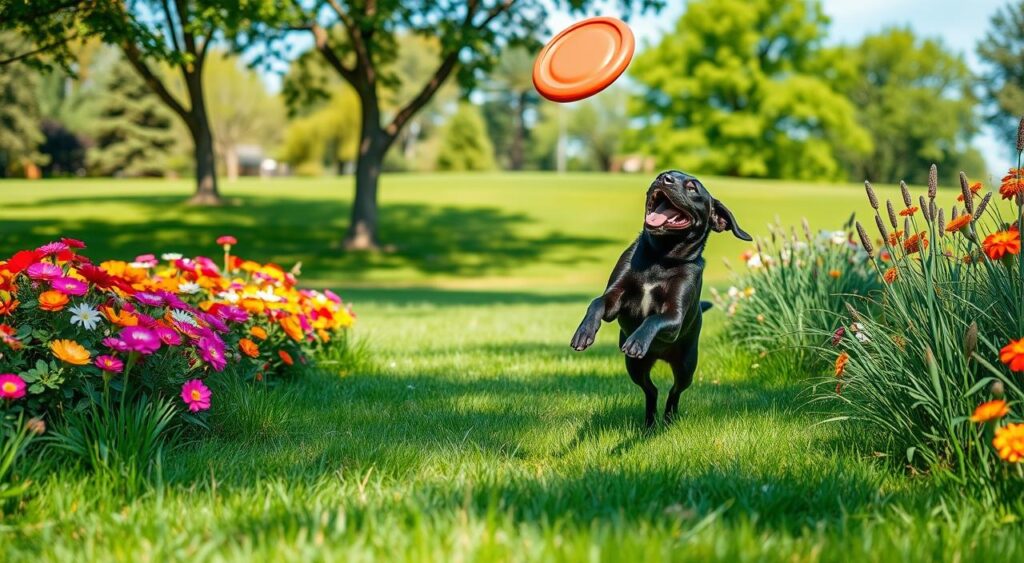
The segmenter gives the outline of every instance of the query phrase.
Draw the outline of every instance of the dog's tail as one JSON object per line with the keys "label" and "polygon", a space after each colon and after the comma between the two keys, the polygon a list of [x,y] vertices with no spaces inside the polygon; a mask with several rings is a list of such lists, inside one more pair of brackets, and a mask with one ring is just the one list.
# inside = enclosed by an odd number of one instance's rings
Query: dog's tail
{"label": "dog's tail", "polygon": [[714,304],[708,301],[700,301],[700,308],[702,313],[706,312],[712,308]]}

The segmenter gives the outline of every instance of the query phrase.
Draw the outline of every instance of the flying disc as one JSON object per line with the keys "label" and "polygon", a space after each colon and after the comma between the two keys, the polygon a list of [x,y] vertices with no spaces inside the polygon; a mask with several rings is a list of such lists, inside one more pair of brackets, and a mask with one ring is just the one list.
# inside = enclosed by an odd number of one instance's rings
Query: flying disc
{"label": "flying disc", "polygon": [[630,28],[623,21],[610,17],[595,17],[575,23],[554,37],[539,54],[534,66],[533,79],[537,91],[547,99],[558,102],[569,102],[581,100],[599,93],[617,80],[630,64],[635,48],[635,38]]}

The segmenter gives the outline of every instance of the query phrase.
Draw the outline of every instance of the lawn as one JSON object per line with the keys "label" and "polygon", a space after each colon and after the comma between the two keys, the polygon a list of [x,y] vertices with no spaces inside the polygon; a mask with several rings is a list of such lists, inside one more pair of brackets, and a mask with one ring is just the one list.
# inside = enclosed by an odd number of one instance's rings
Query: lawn
{"label": "lawn", "polygon": [[[847,423],[821,423],[831,415],[828,404],[810,402],[808,386],[819,374],[767,374],[758,372],[757,361],[721,337],[722,313],[712,311],[695,385],[682,396],[680,421],[647,434],[641,427],[642,395],[624,374],[612,327],[605,327],[596,346],[584,354],[571,353],[567,344],[589,298],[598,292],[616,255],[640,226],[645,178],[625,176],[496,175],[492,176],[390,176],[384,182],[384,235],[399,251],[376,257],[344,257],[336,248],[346,209],[348,184],[341,181],[249,182],[224,189],[241,204],[214,210],[180,207],[187,183],[90,182],[0,183],[0,255],[64,234],[88,239],[92,256],[131,257],[142,251],[212,251],[212,238],[226,232],[240,237],[239,253],[288,265],[301,259],[309,285],[328,283],[357,305],[357,333],[371,351],[371,363],[352,370],[327,365],[322,375],[250,395],[231,409],[213,409],[213,429],[167,454],[154,490],[134,499],[71,469],[53,474],[1,522],[6,560],[101,560],[606,560],[683,559],[847,561],[1018,559],[1024,550],[1020,524],[1010,515],[983,512],[944,484],[901,470],[901,463],[875,454],[870,430]],[[821,186],[709,180],[708,185],[754,234],[777,215],[789,223],[805,215],[822,228],[841,223],[864,199],[858,186]],[[720,234],[709,248],[709,279],[720,284],[728,275],[718,258],[735,258],[743,246]],[[669,374],[660,367],[655,376],[664,393]]]}

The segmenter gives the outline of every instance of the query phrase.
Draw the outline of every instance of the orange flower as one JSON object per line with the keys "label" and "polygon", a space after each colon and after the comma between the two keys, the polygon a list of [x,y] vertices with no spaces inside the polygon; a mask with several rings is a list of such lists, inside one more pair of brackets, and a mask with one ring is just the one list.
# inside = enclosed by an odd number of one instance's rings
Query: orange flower
{"label": "orange flower", "polygon": [[7,316],[14,312],[13,311],[17,309],[21,302],[17,300],[4,300],[0,299],[0,316]]}
{"label": "orange flower", "polygon": [[40,294],[38,300],[40,309],[54,312],[62,310],[69,302],[67,295],[55,290],[49,290]]}
{"label": "orange flower", "polygon": [[299,322],[298,318],[293,315],[291,316],[285,317],[280,320],[280,325],[289,337],[298,342],[302,341],[305,336],[300,322]]}
{"label": "orange flower", "polygon": [[[983,187],[981,182],[976,182],[969,185],[969,189],[972,195],[972,197],[977,195]],[[962,202],[964,201],[964,196],[962,192],[957,198],[957,201]]]}
{"label": "orange flower", "polygon": [[1008,414],[1009,410],[1006,401],[1001,399],[997,399],[980,404],[975,410],[970,420],[977,423],[983,423],[998,419]]}
{"label": "orange flower", "polygon": [[290,366],[294,365],[294,361],[291,355],[287,351],[283,350],[278,350],[278,354],[281,359],[285,364]]}
{"label": "orange flower", "polygon": [[268,336],[266,330],[261,327],[257,326],[253,326],[249,331],[250,335],[261,340],[266,340]]}
{"label": "orange flower", "polygon": [[1020,169],[1011,168],[1008,173],[1001,180],[999,191],[1003,199],[1010,199],[1019,194],[1024,193],[1024,170]]}
{"label": "orange flower", "polygon": [[982,245],[983,251],[993,260],[998,260],[1002,258],[1006,255],[1016,255],[1020,253],[1021,247],[1021,240],[1019,231],[1016,229],[1011,229],[1007,231],[999,231],[986,237]]}
{"label": "orange flower", "polygon": [[90,359],[90,354],[83,346],[72,340],[55,340],[50,344],[50,348],[53,355],[63,362],[74,365],[85,365],[89,363]]}
{"label": "orange flower", "polygon": [[891,246],[897,246],[904,235],[904,231],[900,230],[896,230],[889,234],[889,242]]}
{"label": "orange flower", "polygon": [[841,277],[842,273],[840,270],[834,269],[829,271],[829,276],[835,279],[837,279]]}
{"label": "orange flower", "polygon": [[910,206],[900,211],[898,215],[906,217],[908,216],[912,216],[920,209],[916,206]]}
{"label": "orange flower", "polygon": [[1000,350],[1000,360],[1005,364],[1013,371],[1024,371],[1024,338],[1017,340],[1012,340]]}
{"label": "orange flower", "polygon": [[251,340],[246,338],[242,338],[239,342],[239,347],[242,352],[246,355],[250,357],[255,358],[259,356],[259,348],[256,343]]}
{"label": "orange flower", "polygon": [[118,312],[111,306],[105,305],[100,307],[101,312],[111,323],[121,327],[136,326],[138,325],[138,317],[129,311],[123,310]]}
{"label": "orange flower", "polygon": [[895,267],[891,267],[883,274],[883,278],[886,283],[892,284],[897,280],[899,276],[898,269]]}
{"label": "orange flower", "polygon": [[920,233],[909,236],[903,243],[904,249],[907,254],[913,254],[918,252],[922,249],[927,249],[929,243],[926,237],[927,233],[925,231]]}
{"label": "orange flower", "polygon": [[972,214],[966,213],[948,222],[944,229],[948,232],[956,232],[966,227],[972,221]]}
{"label": "orange flower", "polygon": [[997,451],[1000,458],[1011,463],[1016,463],[1024,459],[1024,424],[1009,424],[1004,427],[996,429],[993,441],[993,445]]}
{"label": "orange flower", "polygon": [[849,359],[849,354],[844,351],[837,358],[835,362],[835,376],[838,378],[842,377]]}
{"label": "orange flower", "polygon": [[241,300],[240,305],[247,311],[254,314],[261,314],[265,311],[266,307],[265,303],[261,300],[253,298],[245,298]]}

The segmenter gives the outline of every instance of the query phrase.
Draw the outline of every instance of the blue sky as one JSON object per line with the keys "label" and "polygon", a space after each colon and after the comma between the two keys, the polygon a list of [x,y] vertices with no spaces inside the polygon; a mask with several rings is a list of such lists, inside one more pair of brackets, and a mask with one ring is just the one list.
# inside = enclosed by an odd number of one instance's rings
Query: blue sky
{"label": "blue sky", "polygon": [[[980,70],[975,51],[976,45],[985,35],[992,15],[1000,8],[1007,4],[1008,0],[822,0],[823,9],[831,19],[829,43],[855,42],[865,35],[891,26],[909,26],[919,35],[940,38],[952,50],[962,53],[973,69]],[[667,0],[667,8],[657,15],[634,18],[629,22],[642,46],[646,42],[656,42],[660,36],[674,28],[676,22],[684,11],[686,2],[682,0]],[[984,153],[991,172],[996,172],[1009,166],[1009,140],[997,140],[987,129],[975,139],[975,145]],[[576,19],[563,12],[551,16],[550,27],[554,30],[566,27]],[[611,1],[598,8],[594,15],[622,16]]]}

